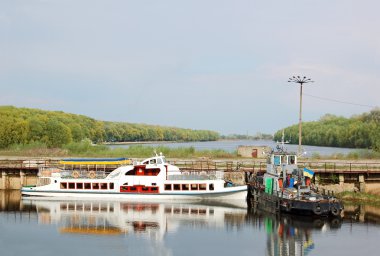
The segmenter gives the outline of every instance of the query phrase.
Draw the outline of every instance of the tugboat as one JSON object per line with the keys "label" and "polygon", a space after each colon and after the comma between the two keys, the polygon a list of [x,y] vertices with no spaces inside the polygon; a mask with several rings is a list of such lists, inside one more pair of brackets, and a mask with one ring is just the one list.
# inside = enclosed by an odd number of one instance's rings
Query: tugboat
{"label": "tugboat", "polygon": [[306,168],[299,168],[297,164],[297,154],[293,153],[288,153],[284,148],[284,141],[282,145],[278,145],[276,151],[274,150],[268,155],[266,172],[254,175],[249,183],[247,200],[249,205],[257,204],[257,207],[265,211],[303,215],[326,216],[340,216],[343,209],[342,203],[335,197],[318,193],[313,184],[311,183],[314,173],[313,171]]}

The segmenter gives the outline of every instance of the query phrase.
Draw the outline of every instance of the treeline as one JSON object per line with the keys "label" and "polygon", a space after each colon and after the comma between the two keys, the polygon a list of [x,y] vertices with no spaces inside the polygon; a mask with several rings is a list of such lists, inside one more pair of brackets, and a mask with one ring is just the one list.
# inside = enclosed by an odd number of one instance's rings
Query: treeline
{"label": "treeline", "polygon": [[[304,122],[302,125],[302,144],[309,145],[338,147],[361,148],[369,148],[380,152],[380,109],[374,109],[368,113],[364,113],[360,115],[353,116],[350,118],[341,117],[329,114],[322,117],[319,121],[311,122]],[[285,140],[289,140],[293,144],[298,144],[298,124],[283,129],[285,130]],[[282,132],[283,130],[278,130],[274,136],[274,140],[281,140]]]}
{"label": "treeline", "polygon": [[208,141],[220,139],[217,132],[205,130],[195,130],[140,124],[135,124],[115,122],[105,122],[96,120],[85,116],[66,113],[59,111],[45,111],[36,109],[22,108],[18,108],[11,106],[0,106],[0,148],[6,148],[12,145],[18,144],[42,143],[50,147],[58,147],[73,142],[79,142],[85,139],[90,139],[93,143],[108,142],[147,141]]}
{"label": "treeline", "polygon": [[232,140],[271,140],[273,139],[273,135],[269,134],[267,134],[259,133],[259,132],[254,135],[247,135],[237,134],[221,135],[220,137],[221,139]]}
{"label": "treeline", "polygon": [[217,132],[206,130],[196,130],[179,128],[158,126],[141,124],[120,123],[112,122],[104,122],[105,138],[107,142],[115,142],[138,141],[213,141],[219,139],[219,135]]}

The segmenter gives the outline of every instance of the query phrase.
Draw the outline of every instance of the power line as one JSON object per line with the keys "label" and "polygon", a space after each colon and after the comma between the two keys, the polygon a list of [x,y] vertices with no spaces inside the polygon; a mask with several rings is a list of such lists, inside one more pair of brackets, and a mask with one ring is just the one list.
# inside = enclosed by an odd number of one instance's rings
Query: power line
{"label": "power line", "polygon": [[334,102],[344,104],[354,105],[357,106],[373,108],[376,108],[377,106],[361,104],[350,102],[342,101],[334,99],[326,98],[312,95],[304,93],[304,95],[314,98],[316,98],[322,100]]}

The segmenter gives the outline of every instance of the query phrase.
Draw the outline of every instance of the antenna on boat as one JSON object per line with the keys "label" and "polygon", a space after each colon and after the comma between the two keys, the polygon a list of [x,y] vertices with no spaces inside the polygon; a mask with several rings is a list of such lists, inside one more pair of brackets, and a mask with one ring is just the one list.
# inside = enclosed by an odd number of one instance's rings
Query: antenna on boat
{"label": "antenna on boat", "polygon": [[305,148],[301,147],[302,151],[296,156],[301,157],[307,155],[307,152],[303,149]]}
{"label": "antenna on boat", "polygon": [[303,146],[301,146],[301,151],[297,153],[297,157],[299,158],[307,155],[307,153]]}
{"label": "antenna on boat", "polygon": [[288,144],[289,142],[290,141],[285,141],[285,140],[284,129],[282,132],[282,137],[280,143],[278,140],[277,143],[278,144],[276,148],[278,149],[276,150],[283,151],[284,153],[285,149],[285,144]]}

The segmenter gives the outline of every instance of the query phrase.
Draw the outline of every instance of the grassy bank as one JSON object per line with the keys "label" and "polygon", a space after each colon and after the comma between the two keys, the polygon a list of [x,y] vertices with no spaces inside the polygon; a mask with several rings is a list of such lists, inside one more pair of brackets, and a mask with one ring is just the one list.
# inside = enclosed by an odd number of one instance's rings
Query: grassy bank
{"label": "grassy bank", "polygon": [[132,145],[127,148],[113,148],[103,145],[94,145],[89,141],[83,141],[79,143],[71,143],[66,145],[61,148],[49,148],[45,145],[40,143],[36,143],[25,145],[14,145],[5,150],[0,150],[0,156],[14,156],[37,157],[69,157],[73,156],[84,157],[131,157],[140,158],[151,157],[155,151],[158,153],[162,152],[167,158],[196,158],[200,157],[217,158],[235,158],[237,153],[230,153],[220,149],[212,150],[197,150],[193,147],[170,148],[165,146],[160,146],[156,147],[140,145]]}
{"label": "grassy bank", "polygon": [[372,194],[360,192],[344,192],[337,194],[337,197],[344,201],[344,202],[353,203],[364,203],[373,205],[380,206],[380,196]]}
{"label": "grassy bank", "polygon": [[350,152],[346,154],[339,153],[331,154],[333,155],[322,156],[318,153],[314,153],[309,157],[308,158],[312,160],[323,160],[327,159],[331,160],[335,159],[340,160],[350,160],[371,159],[380,159],[380,152],[375,151],[367,149],[357,149],[356,151]]}

